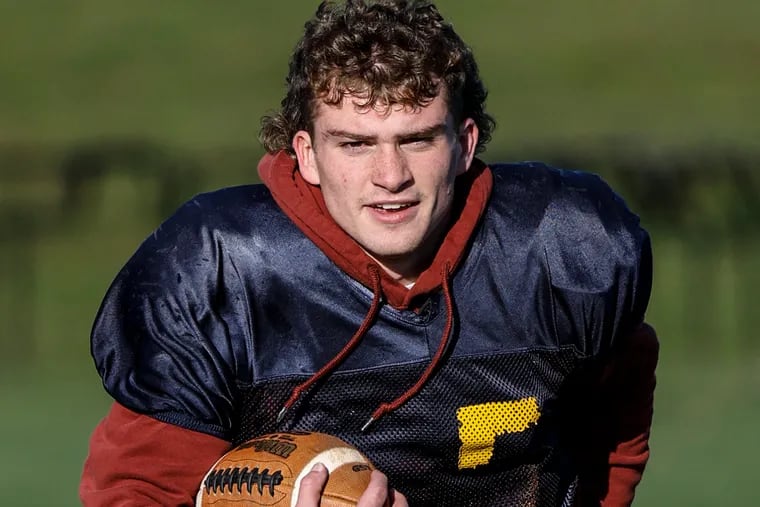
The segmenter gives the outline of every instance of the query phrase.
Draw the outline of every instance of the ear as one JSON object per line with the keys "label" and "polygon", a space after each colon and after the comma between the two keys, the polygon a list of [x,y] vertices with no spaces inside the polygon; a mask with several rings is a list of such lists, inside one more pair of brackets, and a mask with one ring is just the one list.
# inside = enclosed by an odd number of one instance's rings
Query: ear
{"label": "ear", "polygon": [[292,142],[292,146],[295,152],[298,162],[298,168],[304,180],[313,185],[319,185],[320,181],[315,156],[314,148],[310,134],[307,131],[301,130],[294,135]]}
{"label": "ear", "polygon": [[458,175],[466,172],[470,167],[474,158],[479,136],[479,130],[477,125],[472,118],[466,118],[461,124],[459,128],[459,133],[458,140],[460,151],[458,163]]}

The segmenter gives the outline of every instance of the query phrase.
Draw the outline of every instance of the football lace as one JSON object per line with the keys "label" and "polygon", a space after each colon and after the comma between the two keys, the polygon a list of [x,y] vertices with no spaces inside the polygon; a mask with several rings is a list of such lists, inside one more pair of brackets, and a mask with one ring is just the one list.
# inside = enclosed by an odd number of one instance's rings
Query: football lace
{"label": "football lace", "polygon": [[225,489],[234,494],[234,487],[241,494],[245,485],[249,494],[253,492],[253,486],[257,488],[259,495],[263,495],[266,488],[270,496],[274,496],[275,487],[282,483],[283,476],[279,470],[270,473],[269,468],[259,471],[258,467],[251,469],[247,467],[241,468],[236,467],[232,468],[219,469],[211,471],[204,482],[204,486],[206,494],[224,494]]}

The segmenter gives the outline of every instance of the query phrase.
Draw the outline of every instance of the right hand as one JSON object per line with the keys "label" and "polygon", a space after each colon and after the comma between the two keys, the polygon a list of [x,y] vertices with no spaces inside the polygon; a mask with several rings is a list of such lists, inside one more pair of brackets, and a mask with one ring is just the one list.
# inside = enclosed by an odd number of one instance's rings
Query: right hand
{"label": "right hand", "polygon": [[[387,477],[381,472],[373,469],[369,485],[358,501],[357,507],[409,507],[404,495],[388,487]],[[323,465],[318,463],[301,480],[296,507],[319,507],[321,494],[328,478],[328,471]]]}

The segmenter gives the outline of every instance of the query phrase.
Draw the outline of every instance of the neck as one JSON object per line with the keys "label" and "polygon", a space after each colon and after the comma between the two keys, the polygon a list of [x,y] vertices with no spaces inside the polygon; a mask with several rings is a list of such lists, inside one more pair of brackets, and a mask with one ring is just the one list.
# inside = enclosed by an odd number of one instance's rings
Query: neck
{"label": "neck", "polygon": [[421,273],[428,269],[436,255],[437,252],[442,243],[445,236],[451,225],[450,218],[443,221],[442,225],[432,234],[423,240],[417,251],[393,256],[380,257],[375,255],[361,247],[363,251],[379,265],[393,280],[407,286],[416,282]]}
{"label": "neck", "polygon": [[424,268],[420,268],[407,260],[401,259],[397,261],[385,259],[386,260],[381,260],[365,250],[365,253],[371,258],[389,275],[391,279],[404,285],[414,284],[419,276],[424,270]]}

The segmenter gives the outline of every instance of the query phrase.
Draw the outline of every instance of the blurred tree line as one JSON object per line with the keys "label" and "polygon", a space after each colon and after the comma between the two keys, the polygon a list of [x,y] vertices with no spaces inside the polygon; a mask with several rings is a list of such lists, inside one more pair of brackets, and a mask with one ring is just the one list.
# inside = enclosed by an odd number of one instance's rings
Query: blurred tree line
{"label": "blurred tree line", "polygon": [[[87,333],[98,303],[112,277],[142,239],[185,200],[197,193],[221,186],[256,182],[256,165],[261,153],[254,149],[172,149],[146,140],[92,141],[60,148],[17,145],[0,146],[0,201],[0,339],[4,363],[80,363],[86,359]],[[754,289],[760,282],[760,189],[760,152],[716,146],[664,150],[616,140],[581,145],[545,144],[515,150],[564,168],[587,170],[601,174],[630,204],[653,235],[655,254],[655,287],[649,316],[665,339],[665,353],[738,355],[754,346],[753,331],[760,323],[752,301]],[[485,160],[507,160],[488,152]]]}

